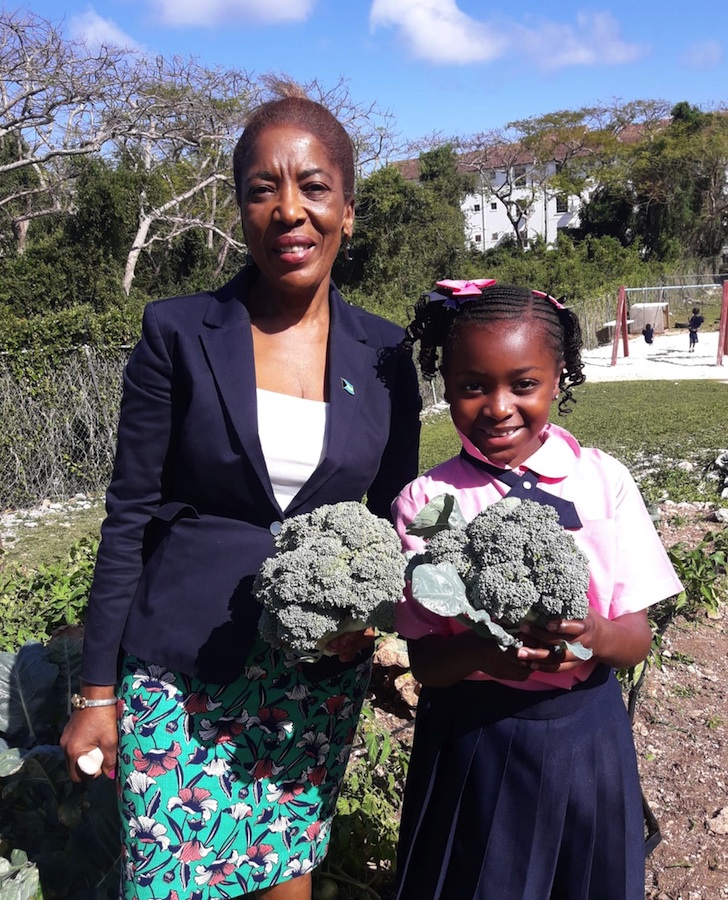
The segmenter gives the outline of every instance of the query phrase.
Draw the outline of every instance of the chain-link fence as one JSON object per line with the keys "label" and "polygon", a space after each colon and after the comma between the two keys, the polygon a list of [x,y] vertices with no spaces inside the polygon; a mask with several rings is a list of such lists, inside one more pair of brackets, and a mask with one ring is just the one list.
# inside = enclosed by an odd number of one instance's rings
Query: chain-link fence
{"label": "chain-link fence", "polygon": [[123,367],[128,357],[129,348],[93,348],[85,346],[61,353],[37,351],[0,355],[0,508],[30,506],[45,498],[62,499],[78,493],[93,494],[104,491],[109,481],[114,454],[116,425],[121,393]]}
{"label": "chain-link fence", "polygon": [[[121,395],[122,372],[130,351],[129,347],[94,347],[84,346],[61,353],[40,350],[14,354],[0,354],[0,508],[31,506],[44,499],[65,499],[78,493],[97,494],[105,491],[110,477],[115,447],[115,432]],[[581,316],[587,346],[595,344],[594,336],[609,314],[611,298],[604,298],[603,305],[590,310],[590,316]],[[439,374],[432,382],[419,378],[424,410],[442,407],[444,388]]]}

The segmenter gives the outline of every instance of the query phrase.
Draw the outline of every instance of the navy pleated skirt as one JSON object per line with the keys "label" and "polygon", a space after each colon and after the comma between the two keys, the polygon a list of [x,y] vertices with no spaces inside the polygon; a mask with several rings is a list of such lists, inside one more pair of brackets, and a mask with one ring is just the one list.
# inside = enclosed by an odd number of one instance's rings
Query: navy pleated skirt
{"label": "navy pleated skirt", "polygon": [[617,680],[609,668],[599,665],[589,679],[570,690],[522,691],[492,682],[466,681],[447,689],[424,688],[419,701],[413,749],[404,799],[399,850],[397,900],[644,900],[645,841],[642,800],[631,728]]}

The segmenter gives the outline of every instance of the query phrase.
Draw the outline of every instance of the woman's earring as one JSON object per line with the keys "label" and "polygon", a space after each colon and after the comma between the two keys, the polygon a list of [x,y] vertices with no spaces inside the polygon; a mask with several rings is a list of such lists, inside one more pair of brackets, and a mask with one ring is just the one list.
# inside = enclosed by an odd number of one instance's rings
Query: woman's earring
{"label": "woman's earring", "polygon": [[354,258],[350,241],[347,240],[345,247],[345,258],[347,262],[352,262]]}

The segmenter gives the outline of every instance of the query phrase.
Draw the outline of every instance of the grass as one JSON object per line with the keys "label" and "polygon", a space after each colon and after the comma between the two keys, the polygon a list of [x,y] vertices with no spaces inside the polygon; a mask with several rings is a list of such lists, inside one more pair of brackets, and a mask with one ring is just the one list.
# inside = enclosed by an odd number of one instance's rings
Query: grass
{"label": "grass", "polygon": [[19,540],[4,545],[0,559],[0,567],[5,564],[19,565],[30,570],[35,569],[41,564],[48,564],[65,557],[72,545],[78,540],[86,536],[98,536],[101,519],[104,513],[102,501],[97,501],[90,509],[72,508],[50,512],[40,520],[33,520],[39,523],[33,529],[23,525],[14,530]]}
{"label": "grass", "polygon": [[[551,420],[571,431],[584,446],[596,446],[622,460],[638,480],[647,499],[654,501],[668,498],[675,500],[718,499],[718,482],[705,481],[705,475],[719,450],[728,448],[728,384],[711,381],[645,381],[585,384],[575,390],[576,403],[568,416],[553,415]],[[424,421],[419,465],[423,471],[459,452],[459,441],[446,411],[428,416]],[[689,472],[675,466],[684,461],[695,463],[695,469]]]}

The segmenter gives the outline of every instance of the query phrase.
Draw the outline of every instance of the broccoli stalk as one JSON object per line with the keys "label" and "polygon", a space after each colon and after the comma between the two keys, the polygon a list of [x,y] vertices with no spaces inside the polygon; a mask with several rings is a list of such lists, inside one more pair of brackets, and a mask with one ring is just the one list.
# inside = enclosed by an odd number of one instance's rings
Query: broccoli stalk
{"label": "broccoli stalk", "polygon": [[[589,583],[588,560],[576,545],[572,535],[563,529],[553,508],[531,501],[507,497],[484,510],[466,525],[454,497],[446,494],[435,498],[423,508],[408,527],[407,532],[428,538],[425,552],[412,556],[407,571],[413,597],[427,609],[440,615],[455,617],[485,636],[493,638],[503,648],[523,644],[516,635],[525,619],[542,625],[554,618],[583,619],[588,613],[587,591]],[[576,641],[567,645],[578,658],[588,659],[592,653]]]}
{"label": "broccoli stalk", "polygon": [[310,662],[329,654],[325,645],[340,634],[371,627],[390,632],[394,626],[394,604],[401,597],[405,564],[397,534],[390,523],[374,515],[360,502],[348,501],[319,507],[312,512],[286,519],[276,540],[276,555],[264,561],[255,579],[253,592],[263,608],[259,622],[259,634],[273,646],[283,648]]}

